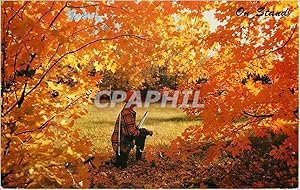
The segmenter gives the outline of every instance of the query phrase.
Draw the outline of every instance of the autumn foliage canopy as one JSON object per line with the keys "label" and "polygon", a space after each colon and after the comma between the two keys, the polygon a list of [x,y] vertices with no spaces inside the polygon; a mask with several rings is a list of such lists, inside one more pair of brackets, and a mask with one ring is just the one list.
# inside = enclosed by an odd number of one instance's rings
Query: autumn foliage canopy
{"label": "autumn foliage canopy", "polygon": [[[172,163],[180,162],[188,164],[196,160],[201,161],[193,167],[207,175],[215,169],[215,163],[223,164],[223,171],[235,172],[245,158],[249,160],[248,167],[253,169],[253,173],[265,173],[262,159],[279,168],[275,172],[283,181],[278,182],[283,188],[297,185],[298,149],[298,66],[298,2],[175,2],[64,2],[2,2],[1,7],[1,164],[2,187],[74,187],[74,181],[81,181],[80,188],[97,187],[97,183],[105,184],[105,178],[96,179],[87,163],[90,157],[95,157],[94,162],[97,168],[107,157],[107,153],[97,152],[88,138],[80,136],[78,129],[73,128],[74,121],[88,113],[84,106],[92,103],[91,99],[99,89],[107,89],[109,85],[115,89],[200,90],[200,101],[204,104],[204,108],[186,108],[182,110],[191,118],[201,118],[203,125],[188,126],[184,133],[172,141],[169,149],[150,147],[145,158],[153,163],[164,161]],[[289,9],[290,15],[281,17],[237,16],[236,11],[241,7],[253,14],[260,6],[276,11]],[[218,22],[217,28],[213,28],[203,13],[214,9],[214,15]],[[251,186],[258,187],[277,186],[261,179],[252,182]],[[219,184],[224,187],[235,187],[240,184],[228,183],[232,180],[228,174]],[[162,85],[162,81],[174,80],[172,86]],[[249,173],[240,173],[242,180],[251,177]],[[71,170],[69,164],[80,169]]]}

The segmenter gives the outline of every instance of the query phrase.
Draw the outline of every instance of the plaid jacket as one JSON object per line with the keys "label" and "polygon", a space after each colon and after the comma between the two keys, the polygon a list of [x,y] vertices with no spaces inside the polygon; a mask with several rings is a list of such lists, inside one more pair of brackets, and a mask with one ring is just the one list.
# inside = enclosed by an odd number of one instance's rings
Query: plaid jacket
{"label": "plaid jacket", "polygon": [[121,113],[121,125],[120,144],[121,148],[120,146],[122,152],[129,152],[134,145],[133,144],[134,137],[139,136],[140,132],[137,127],[135,122],[136,120],[136,112],[133,110],[124,108],[119,115],[116,121],[113,133],[111,139],[113,150],[117,152],[118,150],[118,143],[119,123],[119,118]]}

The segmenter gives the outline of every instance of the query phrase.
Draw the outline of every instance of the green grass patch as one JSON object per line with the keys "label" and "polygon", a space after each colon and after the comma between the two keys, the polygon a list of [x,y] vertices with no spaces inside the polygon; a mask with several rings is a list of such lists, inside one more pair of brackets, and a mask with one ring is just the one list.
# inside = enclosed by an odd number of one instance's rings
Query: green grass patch
{"label": "green grass patch", "polygon": [[[136,108],[137,116],[137,124],[146,111],[150,111],[142,127],[146,128],[153,131],[153,136],[148,138],[146,142],[147,145],[162,146],[168,146],[171,140],[175,139],[178,136],[190,125],[200,125],[202,120],[193,120],[185,115],[183,111],[178,108],[172,108],[170,105],[165,108],[161,108],[159,104],[152,104],[147,108]],[[115,108],[108,108],[100,109],[92,105],[87,106],[89,113],[76,121],[75,123],[75,127],[80,128],[82,134],[89,137],[92,141],[95,147],[95,151],[111,151],[112,149],[110,140],[111,136],[114,126],[118,114],[122,108],[122,104],[118,104]]]}

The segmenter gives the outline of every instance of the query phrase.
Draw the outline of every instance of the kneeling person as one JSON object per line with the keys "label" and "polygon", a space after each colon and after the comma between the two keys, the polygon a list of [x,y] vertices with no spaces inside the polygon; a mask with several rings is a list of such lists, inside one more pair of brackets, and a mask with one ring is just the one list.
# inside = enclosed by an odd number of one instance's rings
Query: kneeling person
{"label": "kneeling person", "polygon": [[130,151],[133,148],[135,139],[137,146],[136,158],[137,160],[141,159],[142,153],[144,148],[146,136],[149,135],[153,136],[152,135],[152,131],[147,131],[149,130],[143,129],[139,130],[136,125],[136,113],[134,110],[134,106],[135,108],[136,104],[132,104],[127,108],[126,104],[120,113],[115,124],[114,130],[111,138],[113,149],[116,153],[116,161],[115,166],[123,168],[127,167],[127,163]]}

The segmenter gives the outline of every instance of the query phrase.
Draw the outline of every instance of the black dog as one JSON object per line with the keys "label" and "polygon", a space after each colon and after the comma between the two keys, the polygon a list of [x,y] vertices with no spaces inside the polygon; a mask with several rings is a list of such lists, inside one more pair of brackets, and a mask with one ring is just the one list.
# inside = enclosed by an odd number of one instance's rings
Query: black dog
{"label": "black dog", "polygon": [[149,135],[152,136],[153,134],[153,132],[148,130],[144,128],[140,128],[139,131],[140,129],[140,135],[135,138],[136,150],[136,160],[141,160],[143,151],[144,149],[146,137]]}

